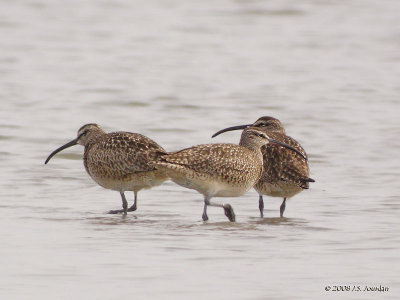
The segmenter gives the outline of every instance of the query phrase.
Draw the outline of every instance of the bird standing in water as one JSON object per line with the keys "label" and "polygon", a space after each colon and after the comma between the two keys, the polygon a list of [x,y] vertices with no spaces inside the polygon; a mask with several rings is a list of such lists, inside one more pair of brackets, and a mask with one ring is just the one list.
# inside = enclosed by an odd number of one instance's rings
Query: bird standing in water
{"label": "bird standing in water", "polygon": [[[62,146],[51,153],[46,160],[45,165],[57,153],[67,148],[78,144],[84,146],[84,153],[83,160],[86,171],[96,183],[105,188],[118,191],[122,199],[122,209],[108,211],[112,214],[121,213],[125,214],[129,211],[135,211],[137,208],[137,193],[142,189],[147,189],[159,185],[163,182],[168,179],[165,171],[158,170],[152,165],[152,161],[161,155],[166,153],[164,149],[152,140],[140,134],[127,132],[118,132],[106,133],[96,124],[86,124],[78,130],[77,138]],[[124,193],[127,191],[134,191],[134,202],[132,206],[128,208],[128,204]]]}
{"label": "bird standing in water", "polygon": [[252,187],[259,179],[262,174],[263,166],[263,158],[260,149],[263,145],[270,143],[276,143],[295,151],[295,149],[281,142],[272,139],[261,130],[257,128],[251,127],[243,131],[239,145],[233,144],[209,144],[199,145],[161,156],[155,164],[156,168],[164,169],[173,182],[184,187],[196,190],[204,196],[204,207],[202,217],[204,221],[208,221],[207,206],[217,206],[223,208],[227,217],[231,222],[235,222],[235,215],[232,206],[226,203],[222,204],[211,202],[211,197],[236,197],[242,195]]}
{"label": "bird standing in water", "polygon": [[281,123],[278,119],[271,117],[265,116],[260,118],[252,124],[229,127],[219,131],[212,136],[212,138],[224,132],[235,130],[245,129],[250,126],[255,127],[260,129],[271,138],[291,146],[298,151],[290,150],[275,143],[271,143],[264,145],[261,149],[263,157],[263,171],[262,175],[254,187],[259,194],[259,204],[260,216],[263,217],[264,202],[263,201],[263,195],[275,197],[283,197],[284,199],[280,207],[280,217],[283,217],[286,206],[286,200],[302,191],[309,188],[309,182],[316,182],[309,175],[308,157],[305,151],[299,143],[291,137],[286,135],[285,130]]}

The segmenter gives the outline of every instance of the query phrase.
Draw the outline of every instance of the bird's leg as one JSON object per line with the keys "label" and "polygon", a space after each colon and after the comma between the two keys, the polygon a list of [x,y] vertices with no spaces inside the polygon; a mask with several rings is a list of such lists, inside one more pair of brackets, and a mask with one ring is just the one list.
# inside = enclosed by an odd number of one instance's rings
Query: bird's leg
{"label": "bird's leg", "polygon": [[208,220],[207,211],[207,206],[210,204],[209,197],[205,196],[204,201],[204,205],[202,217],[203,221],[207,221]]}
{"label": "bird's leg", "polygon": [[122,204],[124,214],[128,213],[127,212],[127,209],[128,205],[127,201],[123,192],[121,192]]}
{"label": "bird's leg", "polygon": [[285,211],[286,205],[286,199],[285,197],[280,207],[280,216],[282,219],[283,215],[284,211]]}
{"label": "bird's leg", "polygon": [[260,217],[263,218],[263,216],[264,204],[262,195],[259,195],[259,203]]}
{"label": "bird's leg", "polygon": [[235,214],[232,206],[231,205],[226,203],[227,204],[223,204],[224,212],[225,214],[231,222],[235,222]]}
{"label": "bird's leg", "polygon": [[230,204],[227,203],[221,204],[209,201],[211,197],[206,197],[205,200],[205,211],[203,211],[203,221],[204,219],[204,215],[208,218],[206,212],[206,205],[221,207],[225,210],[224,211],[225,214],[231,222],[235,222],[235,214],[233,208]]}
{"label": "bird's leg", "polygon": [[132,206],[127,210],[129,211],[135,211],[137,208],[137,191],[134,191],[134,202]]}
{"label": "bird's leg", "polygon": [[122,205],[123,209],[117,210],[111,210],[107,213],[112,214],[117,214],[123,212],[125,215],[127,212],[127,208],[128,204],[124,194],[124,192],[120,192],[120,193],[122,200]]}

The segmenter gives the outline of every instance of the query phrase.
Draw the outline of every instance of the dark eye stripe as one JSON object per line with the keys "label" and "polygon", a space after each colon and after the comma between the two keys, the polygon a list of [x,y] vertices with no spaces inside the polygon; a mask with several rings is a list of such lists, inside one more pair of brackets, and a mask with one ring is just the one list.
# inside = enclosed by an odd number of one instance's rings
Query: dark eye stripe
{"label": "dark eye stripe", "polygon": [[90,131],[88,130],[86,130],[80,134],[79,137],[79,138],[85,135]]}

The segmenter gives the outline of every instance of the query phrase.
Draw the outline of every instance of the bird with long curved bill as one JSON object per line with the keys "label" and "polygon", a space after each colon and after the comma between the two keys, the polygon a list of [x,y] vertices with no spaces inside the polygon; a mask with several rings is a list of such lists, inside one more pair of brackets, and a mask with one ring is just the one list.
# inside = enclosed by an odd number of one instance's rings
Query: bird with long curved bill
{"label": "bird with long curved bill", "polygon": [[[83,161],[86,171],[95,182],[104,188],[114,190],[120,193],[122,200],[122,209],[109,211],[109,213],[115,214],[121,212],[125,214],[129,211],[135,211],[137,208],[137,194],[142,189],[147,189],[159,185],[163,182],[168,179],[165,171],[157,170],[151,163],[162,154],[166,153],[164,149],[151,139],[138,133],[124,132],[118,132],[106,133],[96,124],[87,124],[78,129],[77,138],[54,150],[48,157],[45,162],[46,165],[54,155],[63,150],[78,144],[84,146],[84,150]],[[128,208],[128,204],[124,193],[127,191],[134,191],[134,204]]]}
{"label": "bird with long curved bill", "polygon": [[222,207],[226,215],[231,222],[235,222],[235,216],[234,211],[231,205],[227,203],[221,203],[212,202],[210,198],[217,197],[236,197],[241,195],[253,187],[262,175],[263,167],[263,158],[260,149],[265,144],[275,143],[287,148],[290,151],[295,151],[294,148],[284,143],[271,138],[258,128],[250,127],[243,131],[239,145],[235,144],[207,144],[199,145],[163,155],[156,161],[155,166],[166,171],[171,180],[179,185],[187,188],[196,190],[204,196],[204,205],[202,217],[204,221],[208,221],[207,206],[213,206]]}
{"label": "bird with long curved bill", "polygon": [[259,118],[255,123],[229,127],[219,131],[212,136],[213,137],[225,132],[236,130],[244,130],[249,127],[257,127],[270,137],[276,140],[291,146],[290,150],[286,147],[272,143],[264,145],[261,149],[263,157],[263,172],[261,177],[256,183],[254,187],[259,195],[259,206],[260,216],[263,217],[264,204],[263,195],[275,197],[284,197],[283,201],[280,207],[280,217],[283,217],[286,206],[286,200],[304,190],[309,188],[309,183],[316,181],[309,177],[309,173],[308,158],[306,153],[302,146],[294,139],[287,135],[283,126],[278,119],[267,116]]}

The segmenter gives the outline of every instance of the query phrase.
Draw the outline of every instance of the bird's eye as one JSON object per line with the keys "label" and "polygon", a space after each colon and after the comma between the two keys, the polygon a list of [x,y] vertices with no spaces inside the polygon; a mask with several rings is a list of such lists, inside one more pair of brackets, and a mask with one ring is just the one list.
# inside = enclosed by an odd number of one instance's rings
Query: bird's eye
{"label": "bird's eye", "polygon": [[265,135],[261,133],[256,132],[258,133],[255,134],[259,137],[261,137],[265,138]]}
{"label": "bird's eye", "polygon": [[81,137],[86,136],[89,131],[87,130],[86,130],[80,134],[79,137]]}

